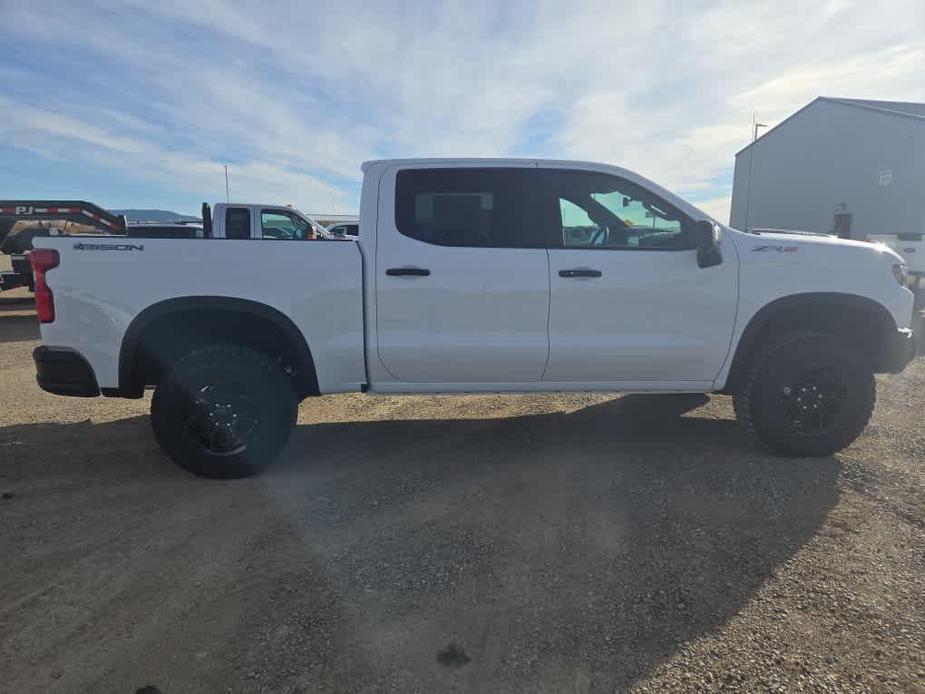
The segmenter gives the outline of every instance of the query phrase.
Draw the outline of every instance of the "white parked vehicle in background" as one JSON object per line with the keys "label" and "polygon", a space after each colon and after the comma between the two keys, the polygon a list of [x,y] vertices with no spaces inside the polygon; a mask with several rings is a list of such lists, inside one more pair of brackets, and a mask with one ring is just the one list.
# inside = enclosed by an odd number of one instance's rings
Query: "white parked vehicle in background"
{"label": "white parked vehicle in background", "polygon": [[202,214],[207,236],[211,238],[240,239],[307,240],[333,238],[324,227],[305,214],[291,207],[286,206],[246,203],[217,203],[212,211],[207,204],[203,204]]}
{"label": "white parked vehicle in background", "polygon": [[[786,455],[829,455],[852,442],[866,426],[874,405],[874,372],[900,372],[913,357],[912,294],[905,286],[903,260],[887,247],[826,237],[750,234],[724,227],[690,204],[642,177],[611,165],[564,161],[439,159],[366,162],[360,214],[364,234],[354,243],[335,241],[306,244],[204,239],[41,238],[32,256],[43,345],[35,351],[39,383],[47,392],[82,396],[142,397],[145,388],[155,388],[150,411],[156,438],[170,457],[191,471],[210,477],[238,477],[258,472],[281,451],[295,422],[298,402],[307,396],[362,391],[372,393],[631,391],[732,393],[739,418],[768,448]],[[259,224],[264,238],[279,238],[254,207],[217,204],[212,234],[228,239],[253,239]],[[273,230],[300,223],[281,209],[288,222],[269,225]]]}
{"label": "white parked vehicle in background", "polygon": [[326,228],[308,216],[289,206],[231,203],[216,203],[214,217],[209,204],[202,203],[202,221],[164,222],[130,222],[122,215],[117,215],[87,201],[35,200],[0,200],[0,233],[0,252],[12,255],[12,272],[0,273],[0,290],[26,286],[32,291],[32,275],[29,258],[33,240],[37,236],[79,235],[49,225],[43,226],[41,221],[28,228],[14,229],[14,222],[28,220],[78,221],[84,229],[89,225],[96,226],[100,232],[133,238],[218,238],[245,239],[311,240],[336,238]]}
{"label": "white parked vehicle in background", "polygon": [[357,239],[359,236],[359,222],[347,222],[345,223],[340,223],[329,226],[327,230],[332,236],[336,238]]}
{"label": "white parked vehicle in background", "polygon": [[910,286],[917,295],[917,305],[922,306],[925,302],[925,233],[919,232],[909,233],[877,234],[869,235],[868,240],[873,242],[885,244],[902,257],[908,267]]}

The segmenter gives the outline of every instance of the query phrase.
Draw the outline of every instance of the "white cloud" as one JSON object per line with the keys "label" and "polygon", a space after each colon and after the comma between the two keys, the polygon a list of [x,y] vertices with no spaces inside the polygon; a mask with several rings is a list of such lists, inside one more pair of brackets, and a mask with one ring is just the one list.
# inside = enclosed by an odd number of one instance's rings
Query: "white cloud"
{"label": "white cloud", "polygon": [[[871,98],[920,100],[925,90],[925,5],[900,0],[872,6],[832,1],[810,10],[797,2],[719,2],[697,12],[660,5],[658,11],[679,10],[673,21],[666,21],[655,34],[643,32],[643,43],[634,36],[616,45],[620,68],[603,72],[597,83],[608,83],[581,94],[571,108],[559,144],[570,155],[617,162],[686,193],[714,190],[719,219],[725,217],[722,201],[732,184],[714,184],[717,179],[729,180],[734,153],[748,143],[753,112],[764,122],[774,124],[819,95],[845,95]],[[907,24],[896,23],[896,16],[907,17]]]}
{"label": "white cloud", "polygon": [[793,66],[790,70],[731,97],[729,104],[743,111],[754,110],[779,119],[788,115],[818,96],[830,96],[876,98],[878,94],[889,94],[892,100],[920,100],[925,92],[925,41],[890,46],[869,52],[819,63],[807,63]]}
{"label": "white cloud", "polygon": [[730,220],[731,199],[731,195],[724,195],[718,197],[702,200],[694,203],[697,207],[701,209],[718,221],[724,224],[728,224]]}
{"label": "white cloud", "polygon": [[[81,121],[70,116],[31,107],[0,96],[0,110],[4,111],[5,117],[0,132],[7,141],[20,144],[29,139],[30,133],[41,133],[47,138],[56,138],[78,142],[106,150],[132,155],[137,154],[144,148],[143,144],[129,138],[115,136],[101,128]],[[38,147],[42,144],[36,141],[33,146]]]}
{"label": "white cloud", "polygon": [[[211,199],[217,199],[219,191],[224,192],[224,170],[220,162],[162,148],[144,140],[115,136],[100,128],[71,117],[67,117],[24,106],[0,96],[0,110],[8,115],[0,129],[0,138],[49,158],[60,159],[64,156],[117,169],[134,178],[170,184],[192,190],[212,191]],[[315,177],[263,162],[248,162],[232,167],[234,189],[244,191],[248,200],[278,204],[295,203],[309,209],[329,209],[332,198],[339,199],[342,206],[348,204],[338,188]]]}

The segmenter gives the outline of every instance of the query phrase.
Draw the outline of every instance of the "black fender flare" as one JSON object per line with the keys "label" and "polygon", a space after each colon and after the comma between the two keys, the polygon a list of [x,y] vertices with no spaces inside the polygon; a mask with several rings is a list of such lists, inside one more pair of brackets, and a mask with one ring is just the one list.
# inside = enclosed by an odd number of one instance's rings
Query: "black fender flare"
{"label": "black fender flare", "polygon": [[192,311],[217,311],[258,317],[274,324],[296,350],[300,390],[306,393],[318,391],[317,377],[313,357],[305,337],[288,316],[267,304],[247,299],[206,295],[182,297],[164,300],[147,307],[132,320],[123,337],[119,355],[119,385],[118,394],[124,397],[141,397],[145,384],[135,382],[134,373],[139,339],[149,325],[165,316]]}
{"label": "black fender flare", "polygon": [[806,292],[777,298],[766,304],[752,316],[737,343],[724,387],[726,391],[744,369],[757,338],[767,326],[789,313],[796,313],[808,309],[829,308],[835,310],[857,311],[872,316],[877,323],[881,334],[875,336],[869,335],[864,337],[881,339],[884,335],[897,328],[894,318],[887,308],[871,298],[855,294],[832,292]]}

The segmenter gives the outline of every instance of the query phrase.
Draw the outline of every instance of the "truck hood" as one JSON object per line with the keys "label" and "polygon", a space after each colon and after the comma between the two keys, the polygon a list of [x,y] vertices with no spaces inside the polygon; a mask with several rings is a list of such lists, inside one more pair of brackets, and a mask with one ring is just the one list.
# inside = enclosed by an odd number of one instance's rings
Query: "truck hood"
{"label": "truck hood", "polygon": [[882,262],[888,260],[892,263],[903,263],[901,256],[883,244],[855,240],[843,239],[837,237],[766,232],[756,234],[735,231],[737,246],[747,254],[752,253],[786,254],[801,253],[822,257],[828,254],[839,257],[851,256],[859,260],[863,257],[878,258]]}
{"label": "truck hood", "polygon": [[889,311],[898,327],[907,327],[912,320],[913,294],[897,282],[893,267],[903,262],[899,255],[884,245],[830,237],[768,232],[755,235],[731,229],[722,235],[735,245],[740,267],[740,301],[746,314],[785,296],[822,293],[860,296],[878,303]]}

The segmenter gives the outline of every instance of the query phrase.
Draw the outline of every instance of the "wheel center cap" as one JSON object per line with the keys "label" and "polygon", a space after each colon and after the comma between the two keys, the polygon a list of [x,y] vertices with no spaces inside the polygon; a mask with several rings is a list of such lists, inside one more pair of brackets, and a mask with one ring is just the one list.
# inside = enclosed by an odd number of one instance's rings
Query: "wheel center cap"
{"label": "wheel center cap", "polygon": [[218,403],[212,406],[209,416],[210,421],[217,426],[230,427],[236,418],[236,417],[230,404],[222,403]]}

